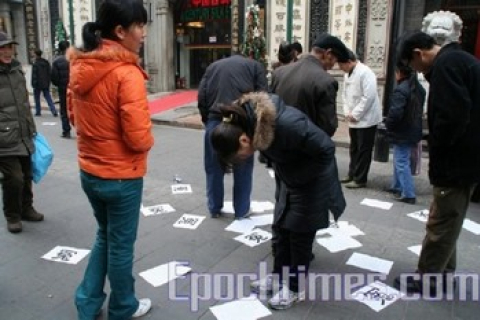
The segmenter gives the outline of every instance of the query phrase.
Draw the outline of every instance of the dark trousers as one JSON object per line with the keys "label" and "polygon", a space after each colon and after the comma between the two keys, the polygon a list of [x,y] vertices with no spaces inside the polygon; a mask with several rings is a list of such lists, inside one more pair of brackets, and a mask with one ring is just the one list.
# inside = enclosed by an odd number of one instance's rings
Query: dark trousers
{"label": "dark trousers", "polygon": [[426,235],[423,241],[422,249],[418,264],[418,273],[453,273],[456,268],[456,243],[461,231],[468,207],[471,195],[475,185],[469,186],[452,188],[436,187],[433,188],[433,201],[430,207],[430,212],[426,227]]}
{"label": "dark trousers", "polygon": [[35,114],[37,115],[41,115],[41,113],[40,94],[42,93],[45,99],[46,100],[52,114],[52,115],[56,115],[57,114],[52,97],[51,98],[50,90],[48,89],[34,89],[34,96],[36,112]]}
{"label": "dark trousers", "polygon": [[313,242],[316,232],[307,232],[303,233],[299,232],[295,232],[282,228],[277,228],[276,230],[278,238],[276,244],[276,254],[274,260],[274,268],[273,273],[278,274],[281,282],[286,280],[283,275],[284,267],[289,273],[288,280],[290,290],[296,292],[306,290],[303,286],[299,284],[299,280],[302,274],[308,274]]}
{"label": "dark trousers", "polygon": [[376,125],[368,128],[349,128],[349,133],[351,142],[350,145],[350,163],[348,176],[358,183],[366,183],[371,163],[376,130]]}
{"label": "dark trousers", "polygon": [[32,207],[33,202],[32,181],[31,161],[29,156],[9,156],[7,157],[0,157],[0,170],[4,177],[2,182],[3,206],[4,214],[8,222],[13,223],[19,222],[23,214],[28,214]]}
{"label": "dark trousers", "polygon": [[60,104],[60,113],[62,125],[62,133],[66,134],[70,132],[71,128],[68,116],[67,103],[67,96],[66,98],[67,92],[67,88],[63,88],[59,87],[58,89]]}

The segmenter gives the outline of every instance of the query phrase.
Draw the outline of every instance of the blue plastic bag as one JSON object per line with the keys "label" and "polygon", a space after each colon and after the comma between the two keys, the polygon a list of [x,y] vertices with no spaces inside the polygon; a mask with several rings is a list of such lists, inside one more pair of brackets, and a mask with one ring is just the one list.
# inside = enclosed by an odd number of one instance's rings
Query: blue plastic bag
{"label": "blue plastic bag", "polygon": [[53,151],[50,146],[45,137],[41,134],[37,133],[33,140],[35,147],[35,152],[31,156],[32,173],[34,182],[37,183],[44,177],[48,170],[53,160]]}

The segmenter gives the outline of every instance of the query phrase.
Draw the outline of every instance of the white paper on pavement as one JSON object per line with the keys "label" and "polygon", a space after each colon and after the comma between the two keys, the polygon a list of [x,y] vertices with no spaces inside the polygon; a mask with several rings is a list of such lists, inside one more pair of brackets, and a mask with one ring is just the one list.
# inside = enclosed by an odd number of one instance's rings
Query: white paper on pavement
{"label": "white paper on pavement", "polygon": [[329,234],[333,236],[337,235],[353,237],[356,236],[365,235],[365,233],[363,232],[353,224],[350,224],[346,221],[338,221],[337,223],[331,222],[330,227],[325,229],[321,229],[317,231],[316,235],[319,236],[326,234]]}
{"label": "white paper on pavement", "polygon": [[420,256],[421,251],[422,247],[422,245],[415,245],[417,246],[412,246],[408,247],[408,250],[417,255],[418,256]]}
{"label": "white paper on pavement", "polygon": [[249,219],[237,219],[239,220],[234,220],[230,225],[225,228],[226,231],[234,232],[243,234],[251,232],[255,227],[255,224],[253,220]]}
{"label": "white paper on pavement", "polygon": [[422,222],[427,222],[429,215],[429,210],[427,209],[423,209],[425,210],[421,210],[417,211],[407,214],[407,216],[413,218]]}
{"label": "white paper on pavement", "polygon": [[365,198],[361,203],[363,205],[374,207],[385,210],[390,210],[394,203],[382,201],[374,199]]}
{"label": "white paper on pavement", "polygon": [[47,126],[54,126],[58,124],[55,122],[42,122],[42,125]]}
{"label": "white paper on pavement", "polygon": [[161,204],[153,206],[145,207],[142,204],[141,211],[144,215],[145,216],[159,215],[167,213],[175,212],[176,210],[169,204]]}
{"label": "white paper on pavement", "polygon": [[386,260],[368,255],[354,252],[352,255],[346,263],[346,264],[369,270],[375,272],[383,273],[388,275],[393,265],[393,261]]}
{"label": "white paper on pavement", "polygon": [[163,285],[190,272],[191,268],[183,265],[175,261],[155,267],[139,273],[142,278],[153,286],[156,287]]}
{"label": "white paper on pavement", "polygon": [[476,235],[480,235],[480,224],[477,223],[469,219],[465,219],[463,224],[463,228],[468,231]]}
{"label": "white paper on pavement", "polygon": [[218,320],[255,320],[260,319],[264,317],[270,316],[272,314],[258,299],[253,296],[249,297],[234,301],[225,303],[221,305],[217,305],[209,308],[211,311]]}
{"label": "white paper on pavement", "polygon": [[84,249],[80,249],[72,247],[61,246],[57,246],[43,256],[42,257],[43,259],[55,262],[70,264],[76,264],[89,254],[90,250]]}
{"label": "white paper on pavement", "polygon": [[331,252],[334,253],[342,251],[349,249],[361,247],[363,245],[358,241],[352,237],[341,235],[334,235],[330,236],[326,235],[326,236],[321,237],[316,240],[318,244],[324,247]]}
{"label": "white paper on pavement", "polygon": [[259,229],[255,229],[247,233],[238,236],[233,239],[240,242],[250,247],[254,247],[271,240],[272,236],[272,234],[266,231]]}
{"label": "white paper on pavement", "polygon": [[222,212],[233,214],[234,214],[234,210],[232,201],[225,201],[223,205]]}
{"label": "white paper on pavement", "polygon": [[187,194],[192,193],[192,189],[190,184],[173,184],[175,185],[171,185],[172,193],[173,194]]}
{"label": "white paper on pavement", "polygon": [[263,213],[266,211],[270,211],[274,209],[274,205],[272,202],[268,201],[252,201],[250,206],[250,210],[254,213]]}
{"label": "white paper on pavement", "polygon": [[270,169],[269,168],[268,172],[271,178],[275,178],[275,174],[274,170]]}
{"label": "white paper on pavement", "polygon": [[251,215],[250,220],[252,220],[256,226],[260,226],[271,225],[273,222],[274,215],[272,214],[264,214],[262,215],[258,215],[252,216]]}
{"label": "white paper on pavement", "polygon": [[362,303],[363,303],[375,311],[378,312],[382,310],[404,296],[404,294],[397,290],[379,281],[374,282],[352,293],[352,297]]}
{"label": "white paper on pavement", "polygon": [[203,221],[206,217],[204,216],[195,215],[189,214],[185,214],[181,216],[179,220],[178,220],[174,223],[173,227],[177,228],[190,229],[197,229],[198,227]]}

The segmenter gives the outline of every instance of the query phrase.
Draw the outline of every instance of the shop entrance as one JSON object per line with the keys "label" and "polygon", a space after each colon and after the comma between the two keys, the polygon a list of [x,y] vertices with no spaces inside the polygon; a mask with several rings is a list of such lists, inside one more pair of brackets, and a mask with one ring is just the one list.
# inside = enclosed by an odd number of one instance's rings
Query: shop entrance
{"label": "shop entrance", "polygon": [[227,48],[190,48],[190,86],[193,88],[197,88],[205,72],[207,67],[212,63],[220,59],[230,56],[231,52],[230,46]]}

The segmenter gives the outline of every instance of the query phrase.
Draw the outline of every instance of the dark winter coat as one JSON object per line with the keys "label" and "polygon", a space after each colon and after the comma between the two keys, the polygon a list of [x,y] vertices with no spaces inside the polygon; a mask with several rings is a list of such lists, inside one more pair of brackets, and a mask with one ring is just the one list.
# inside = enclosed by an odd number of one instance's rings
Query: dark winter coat
{"label": "dark winter coat", "polygon": [[198,107],[204,124],[210,119],[221,119],[218,109],[218,104],[229,104],[240,97],[243,94],[258,91],[267,91],[268,86],[264,67],[257,61],[246,58],[240,55],[233,55],[233,56],[216,61],[208,67],[200,83],[198,93]]}
{"label": "dark winter coat", "polygon": [[26,85],[25,75],[19,62],[14,59],[10,65],[0,63],[0,157],[11,156],[27,156],[34,152],[33,136],[36,134],[36,127],[31,113]]}
{"label": "dark winter coat", "polygon": [[307,55],[296,62],[275,69],[272,74],[272,82],[270,91],[278,95],[284,100],[287,105],[294,107],[302,111],[310,117],[311,121],[326,132],[329,136],[333,136],[338,126],[338,119],[336,109],[336,99],[338,87],[338,82],[327,72],[324,69],[318,60],[312,55]]}
{"label": "dark winter coat", "polygon": [[69,63],[66,58],[65,55],[60,55],[54,60],[52,64],[51,79],[52,84],[60,88],[66,88],[68,87],[69,79]]}
{"label": "dark winter coat", "polygon": [[275,207],[275,225],[296,232],[309,232],[328,227],[329,223],[329,214],[328,209],[332,179],[336,178],[335,163],[335,146],[330,137],[309,120],[305,114],[295,108],[289,107],[277,96],[270,96],[265,93],[253,93],[242,96],[241,101],[251,101],[256,115],[256,124],[254,125],[253,146],[263,154],[273,165],[276,174],[285,187],[286,192],[280,196]]}
{"label": "dark winter coat", "polygon": [[434,60],[430,72],[425,76],[430,84],[430,89],[428,102],[429,148],[429,175],[431,183],[436,186],[451,187],[461,186],[480,182],[480,61],[473,56],[463,51],[457,43],[451,43],[441,48]]}
{"label": "dark winter coat", "polygon": [[416,75],[413,75],[412,78],[403,80],[397,85],[392,94],[390,101],[389,111],[385,122],[390,140],[394,144],[409,144],[413,145],[419,142],[422,137],[422,124],[423,106],[425,101],[426,91],[419,82]]}
{"label": "dark winter coat", "polygon": [[38,58],[34,63],[32,69],[32,79],[31,83],[33,88],[41,90],[49,89],[50,85],[51,77],[51,70],[50,63],[46,60],[42,58]]}

